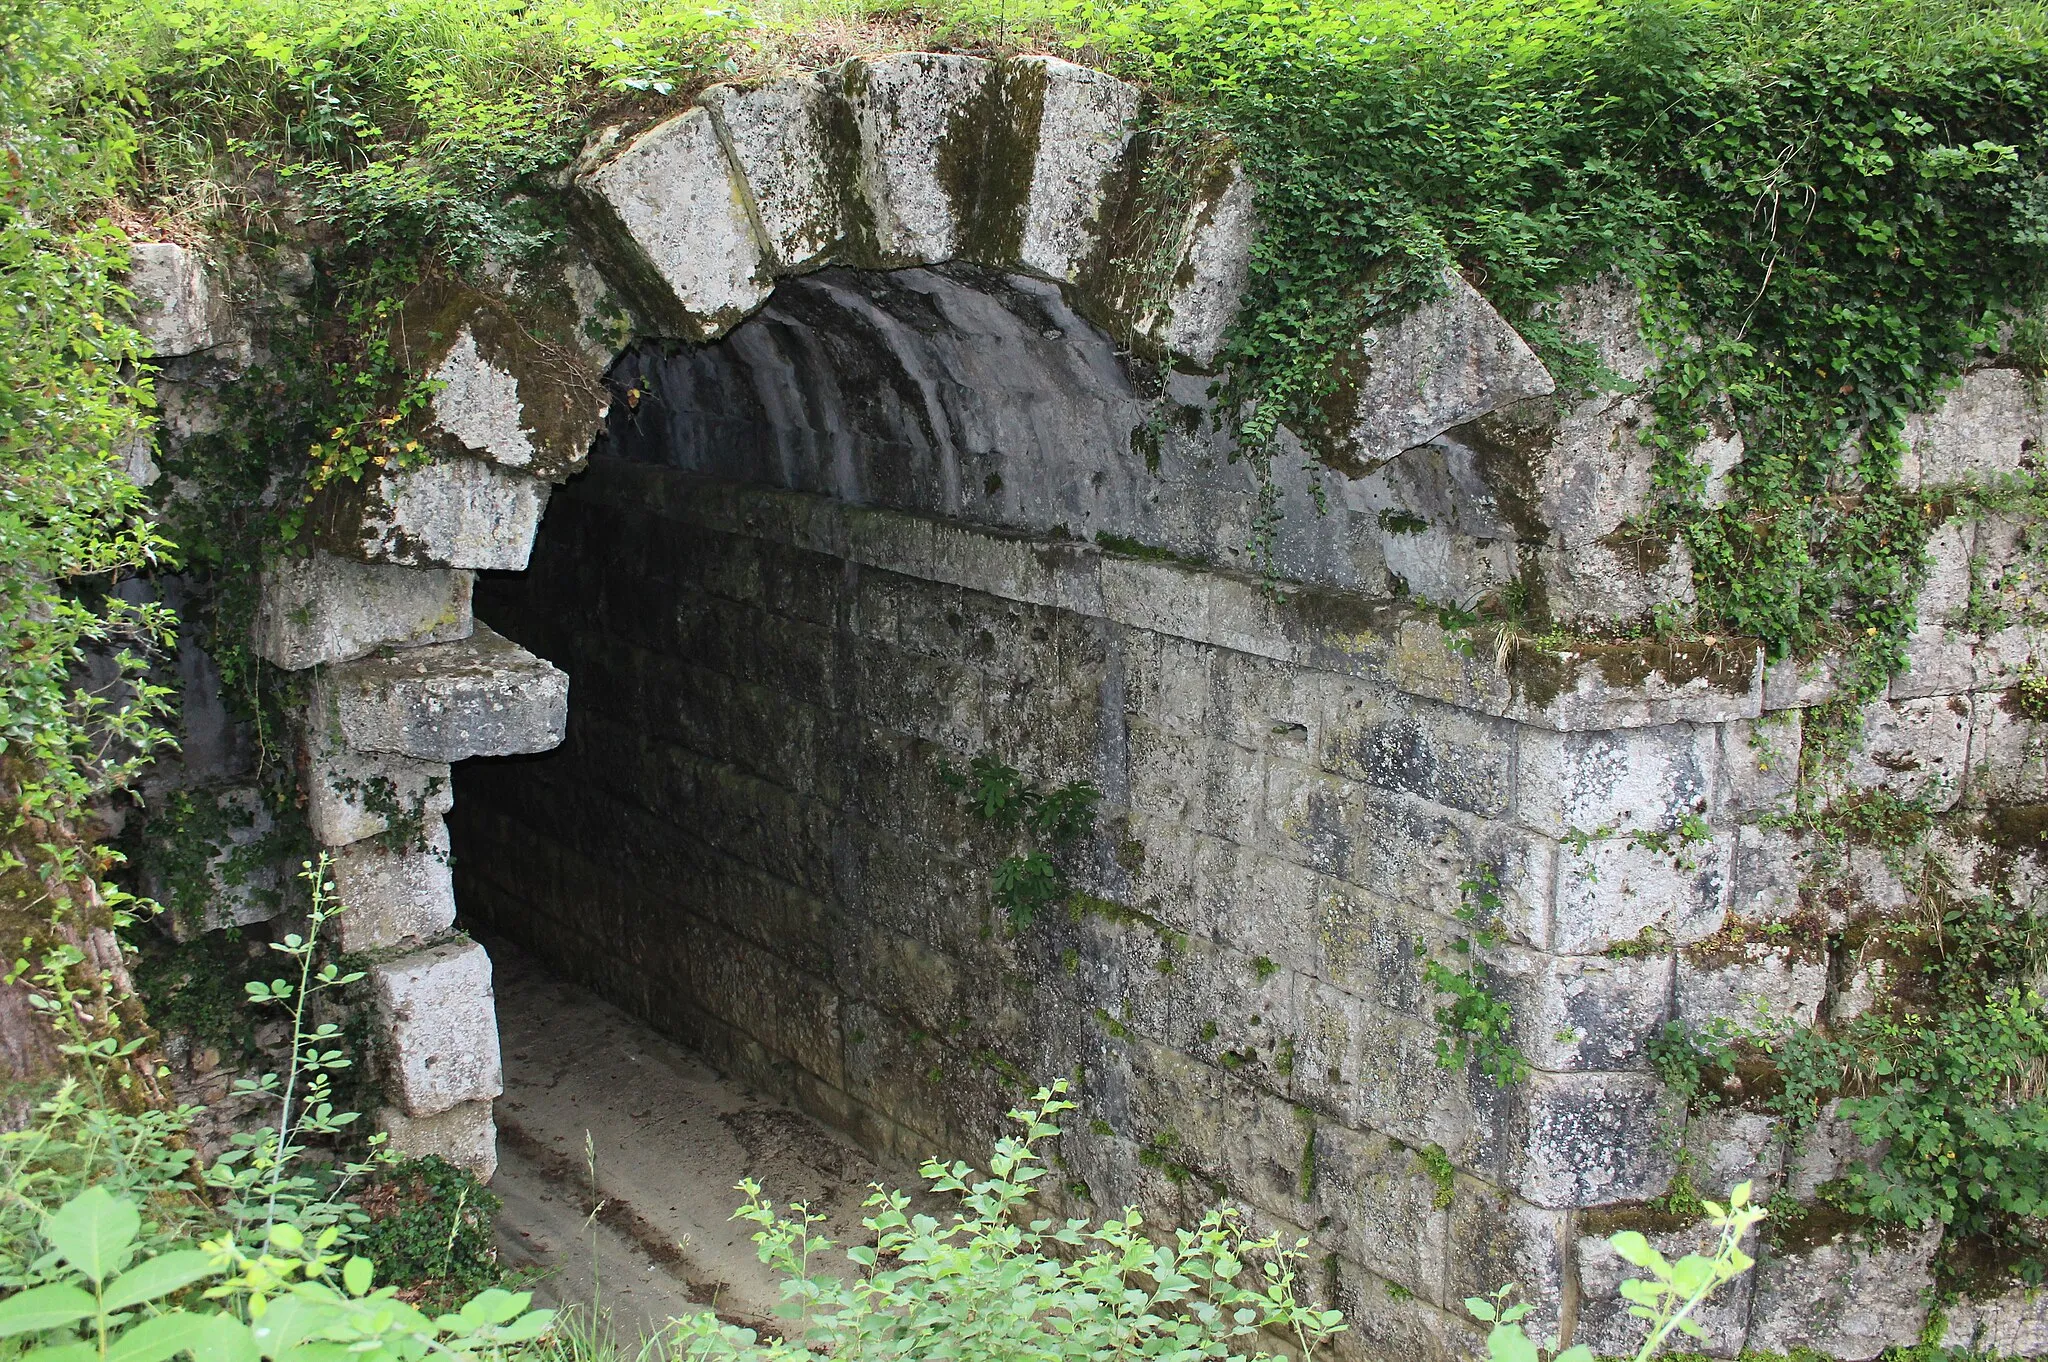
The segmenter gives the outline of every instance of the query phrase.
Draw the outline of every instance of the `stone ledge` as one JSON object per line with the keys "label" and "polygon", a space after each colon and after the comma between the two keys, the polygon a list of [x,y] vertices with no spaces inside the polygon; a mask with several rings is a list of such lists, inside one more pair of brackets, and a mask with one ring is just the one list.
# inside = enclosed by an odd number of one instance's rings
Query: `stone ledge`
{"label": "stone ledge", "polygon": [[1558,731],[1584,731],[1757,718],[1763,710],[1763,649],[1753,640],[1668,644],[1646,641],[1587,642],[1551,650],[1514,638],[1504,659],[1483,635],[1462,654],[1435,613],[1404,600],[1370,599],[1314,588],[1288,588],[1278,604],[1254,577],[1223,570],[1109,554],[1094,545],[1043,539],[903,512],[850,505],[821,495],[724,483],[650,465],[605,460],[600,475],[564,493],[635,511],[672,517],[716,531],[773,541],[1015,601],[1069,610],[1131,627],[1359,679],[1459,708]]}
{"label": "stone ledge", "polygon": [[480,624],[470,639],[336,666],[317,681],[311,710],[315,722],[331,722],[349,748],[359,752],[393,754],[427,762],[454,762],[480,755],[507,755],[547,751],[561,742],[566,726],[568,677],[557,668]]}

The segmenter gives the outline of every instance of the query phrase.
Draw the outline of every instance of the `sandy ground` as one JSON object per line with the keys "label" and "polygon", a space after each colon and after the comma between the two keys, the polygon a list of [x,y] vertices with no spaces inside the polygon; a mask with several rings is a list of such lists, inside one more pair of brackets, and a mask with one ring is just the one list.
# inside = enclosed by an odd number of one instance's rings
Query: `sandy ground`
{"label": "sandy ground", "polygon": [[829,1217],[820,1229],[839,1246],[868,1241],[860,1208],[873,1180],[899,1184],[844,1139],[788,1108],[725,1081],[695,1056],[580,988],[549,975],[509,944],[490,939],[505,1069],[505,1093],[497,1104],[501,1162],[491,1188],[505,1200],[498,1226],[502,1262],[527,1279],[543,1304],[588,1306],[594,1299],[629,1357],[670,1318],[710,1308],[734,1323],[773,1327],[777,1279],[757,1260],[751,1225],[728,1218],[742,1199],[733,1184],[752,1176],[776,1202],[806,1201]]}

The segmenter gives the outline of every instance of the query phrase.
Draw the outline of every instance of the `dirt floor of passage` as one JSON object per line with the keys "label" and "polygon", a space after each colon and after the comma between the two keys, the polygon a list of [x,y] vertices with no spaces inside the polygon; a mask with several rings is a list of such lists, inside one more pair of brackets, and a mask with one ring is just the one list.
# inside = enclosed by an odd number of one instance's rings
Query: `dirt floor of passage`
{"label": "dirt floor of passage", "polygon": [[776,1278],[757,1258],[752,1225],[729,1218],[742,1199],[734,1184],[751,1176],[776,1203],[805,1202],[828,1217],[819,1229],[841,1247],[872,1239],[860,1223],[871,1182],[904,1185],[905,1177],[884,1171],[853,1145],[810,1118],[724,1079],[697,1057],[588,991],[551,975],[509,943],[487,938],[494,971],[506,1090],[496,1105],[501,1163],[490,1187],[505,1201],[498,1223],[501,1261],[533,1288],[541,1304],[589,1306],[592,1301],[631,1357],[634,1339],[652,1337],[670,1318],[707,1309],[747,1327],[775,1328]]}

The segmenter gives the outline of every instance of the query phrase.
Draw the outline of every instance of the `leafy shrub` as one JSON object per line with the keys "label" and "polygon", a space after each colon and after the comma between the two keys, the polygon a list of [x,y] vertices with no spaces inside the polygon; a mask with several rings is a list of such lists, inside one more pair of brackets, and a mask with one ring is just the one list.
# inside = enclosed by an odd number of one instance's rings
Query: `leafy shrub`
{"label": "leafy shrub", "polygon": [[503,1203],[472,1174],[433,1156],[406,1160],[379,1171],[353,1199],[368,1215],[367,1223],[357,1227],[353,1247],[376,1264],[380,1276],[430,1300],[464,1296],[497,1283],[500,1276],[491,1222]]}
{"label": "leafy shrub", "polygon": [[800,1204],[779,1212],[751,1179],[740,1185],[748,1200],[735,1217],[753,1222],[761,1259],[781,1272],[789,1336],[763,1342],[754,1331],[723,1323],[707,1312],[673,1325],[673,1350],[690,1359],[803,1359],[821,1351],[845,1362],[925,1354],[942,1338],[945,1354],[962,1360],[1079,1357],[1222,1358],[1246,1349],[1264,1359],[1261,1332],[1279,1334],[1306,1358],[1345,1326],[1340,1314],[1302,1305],[1295,1294],[1304,1245],[1246,1236],[1233,1209],[1211,1209],[1198,1226],[1155,1242],[1134,1210],[1092,1227],[1084,1220],[1029,1219],[1031,1187],[1048,1173],[1035,1146],[1059,1133],[1051,1118],[1073,1109],[1063,1081],[1036,1093],[1032,1107],[1011,1112],[1023,1135],[998,1140],[985,1178],[963,1163],[926,1162],[920,1170],[934,1192],[956,1197],[961,1209],[946,1223],[911,1211],[907,1194],[879,1190],[867,1201],[875,1244],[847,1247],[848,1279],[813,1268],[813,1260],[834,1247],[813,1229],[823,1217]]}

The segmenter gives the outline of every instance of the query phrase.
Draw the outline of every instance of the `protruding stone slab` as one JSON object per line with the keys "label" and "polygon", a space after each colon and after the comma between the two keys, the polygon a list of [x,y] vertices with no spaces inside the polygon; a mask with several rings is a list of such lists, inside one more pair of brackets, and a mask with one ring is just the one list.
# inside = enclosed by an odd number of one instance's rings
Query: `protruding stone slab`
{"label": "protruding stone slab", "polygon": [[556,667],[481,625],[467,641],[411,650],[388,658],[367,659],[337,667],[321,679],[314,696],[314,721],[332,723],[349,748],[368,753],[392,753],[426,762],[455,762],[479,755],[505,755],[549,750],[560,743],[565,730],[569,678]]}
{"label": "protruding stone slab", "polygon": [[333,862],[335,894],[347,910],[334,920],[339,948],[347,954],[428,942],[445,933],[454,922],[455,908],[448,830],[437,818],[411,841],[388,846],[386,839],[370,838],[341,847]]}
{"label": "protruding stone slab", "polygon": [[1360,474],[1452,428],[1525,398],[1549,395],[1556,387],[1550,373],[1518,334],[1457,271],[1446,268],[1441,278],[1445,294],[1371,334],[1355,388],[1354,421],[1346,436],[1347,454]]}
{"label": "protruding stone slab", "polygon": [[466,1102],[487,1102],[502,1091],[501,1065],[491,980],[491,965],[482,945],[460,938],[369,968],[382,1061],[388,1077],[388,1089],[405,1115],[416,1119],[438,1115]]}
{"label": "protruding stone slab", "polygon": [[960,201],[980,167],[961,163],[983,138],[969,120],[989,110],[973,107],[985,100],[995,64],[983,59],[955,54],[901,53],[847,63],[841,70],[841,90],[851,110],[859,146],[858,199],[868,221],[867,239],[856,241],[865,265],[888,267],[942,262],[960,253],[962,226],[974,205]]}
{"label": "protruding stone slab", "polygon": [[479,459],[452,456],[410,470],[383,470],[358,485],[332,486],[323,493],[314,513],[322,542],[334,552],[371,562],[472,569],[523,570],[549,494],[548,484]]}
{"label": "protruding stone slab", "polygon": [[174,242],[140,242],[129,245],[130,270],[128,284],[133,296],[133,320],[153,357],[172,358],[214,348],[230,339],[226,302],[209,277],[204,258],[195,250]]}
{"label": "protruding stone slab", "polygon": [[494,1175],[497,1164],[496,1135],[492,1102],[481,1100],[462,1103],[436,1115],[416,1118],[395,1107],[381,1108],[376,1115],[377,1127],[388,1135],[388,1149],[405,1158],[437,1156],[487,1182]]}
{"label": "protruding stone slab", "polygon": [[[1049,57],[1028,55],[1005,64],[1006,89],[1035,94],[1035,148],[1023,217],[1021,246],[1015,263],[1063,282],[1074,283],[1096,246],[1104,205],[1139,111],[1140,91],[1104,73]],[[1005,113],[1017,125],[1006,132],[1021,137],[1027,110],[1014,97]]]}
{"label": "protruding stone slab", "polygon": [[769,267],[777,273],[797,273],[824,263],[838,247],[844,235],[844,206],[854,172],[854,149],[846,138],[845,111],[820,75],[806,73],[752,89],[722,85],[709,88],[700,98],[739,170],[750,209],[763,236]]}
{"label": "protruding stone slab", "polygon": [[611,262],[629,277],[620,281],[627,293],[648,308],[651,324],[673,328],[688,339],[708,340],[725,332],[765,301],[773,287],[768,265],[710,114],[700,107],[650,129],[604,165],[577,181],[626,239]]}
{"label": "protruding stone slab", "polygon": [[454,804],[451,774],[448,763],[424,761],[392,754],[355,752],[346,745],[336,724],[330,723],[308,738],[307,768],[303,781],[308,823],[318,843],[334,848],[411,826],[423,827],[445,816]]}
{"label": "protruding stone slab", "polygon": [[263,659],[288,670],[353,660],[386,646],[405,647],[452,641],[467,637],[473,626],[471,607],[472,574],[467,571],[364,563],[316,550],[307,556],[275,559],[265,570],[252,631],[252,645]]}

